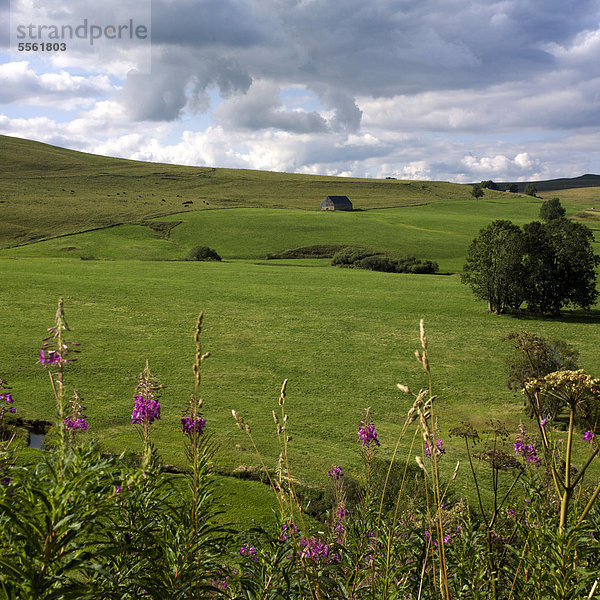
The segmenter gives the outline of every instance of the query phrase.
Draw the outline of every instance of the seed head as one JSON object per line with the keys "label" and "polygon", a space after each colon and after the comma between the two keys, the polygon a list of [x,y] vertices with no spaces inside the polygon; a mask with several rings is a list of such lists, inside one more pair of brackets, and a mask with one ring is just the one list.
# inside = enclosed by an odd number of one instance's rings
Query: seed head
{"label": "seed head", "polygon": [[423,350],[427,350],[427,338],[425,332],[424,323],[424,319],[420,319],[420,339]]}

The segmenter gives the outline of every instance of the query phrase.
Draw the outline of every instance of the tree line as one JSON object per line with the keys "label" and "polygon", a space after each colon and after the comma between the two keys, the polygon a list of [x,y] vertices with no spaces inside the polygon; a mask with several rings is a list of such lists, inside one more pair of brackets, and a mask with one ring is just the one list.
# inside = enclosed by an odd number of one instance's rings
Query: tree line
{"label": "tree line", "polygon": [[480,231],[469,247],[461,281],[470,286],[477,297],[487,301],[489,310],[497,314],[512,310],[520,310],[525,303],[530,312],[547,315],[557,315],[563,307],[580,307],[588,310],[596,301],[598,296],[596,285],[596,267],[600,262],[600,257],[594,254],[592,244],[594,240],[592,231],[585,225],[565,219],[565,212],[558,199],[552,199],[543,203],[539,215],[545,222],[535,221],[520,227],[507,220],[496,220]]}

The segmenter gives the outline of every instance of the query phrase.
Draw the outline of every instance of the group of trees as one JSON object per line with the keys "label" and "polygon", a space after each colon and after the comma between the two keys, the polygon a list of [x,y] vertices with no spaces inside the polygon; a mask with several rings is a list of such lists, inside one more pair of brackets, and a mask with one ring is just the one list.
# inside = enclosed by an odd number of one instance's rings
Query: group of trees
{"label": "group of trees", "polygon": [[[477,184],[473,184],[472,187],[471,195],[478,199],[484,195],[484,190],[487,189],[499,191],[505,191],[513,193],[518,193],[518,186],[516,183],[508,184],[498,184],[491,180],[484,180]],[[537,189],[533,183],[527,183],[524,190],[525,194],[533,196],[537,195]]]}
{"label": "group of trees", "polygon": [[[484,190],[487,189],[499,191],[505,191],[509,192],[514,193],[518,192],[518,186],[516,183],[508,184],[498,184],[491,180],[484,180],[477,184],[473,184],[471,194],[476,198],[481,198],[484,194]],[[534,191],[531,195],[535,195],[536,191],[533,185]],[[524,193],[529,194],[527,187]]]}
{"label": "group of trees", "polygon": [[476,296],[487,301],[490,311],[500,314],[510,309],[519,310],[524,303],[531,312],[549,315],[557,314],[564,306],[576,306],[587,309],[595,303],[598,295],[596,288],[596,267],[600,262],[600,257],[594,254],[592,246],[593,234],[585,225],[566,219],[558,198],[542,204],[541,215],[547,219],[544,223],[537,221],[526,224],[522,229],[508,220],[498,220],[481,230],[479,235],[471,242],[463,270],[462,281],[471,287]]}

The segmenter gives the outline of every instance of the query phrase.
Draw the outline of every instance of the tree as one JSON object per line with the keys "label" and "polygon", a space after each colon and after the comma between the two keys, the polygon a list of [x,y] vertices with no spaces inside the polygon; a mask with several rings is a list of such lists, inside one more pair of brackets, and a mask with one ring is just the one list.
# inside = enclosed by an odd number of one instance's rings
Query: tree
{"label": "tree", "polygon": [[473,184],[472,186],[471,195],[476,198],[479,198],[483,196],[484,192],[481,186],[481,184]]}
{"label": "tree", "polygon": [[498,187],[496,183],[492,180],[485,180],[480,183],[480,185],[483,189],[498,190]]}
{"label": "tree", "polygon": [[592,244],[594,240],[592,231],[585,225],[560,217],[546,223],[534,222],[524,225],[525,254],[524,263],[527,274],[525,283],[526,299],[529,310],[540,313],[553,315],[558,313],[565,306],[579,307],[589,309],[596,301],[598,294],[596,287],[596,267],[600,262],[600,258],[594,254]]}
{"label": "tree", "polygon": [[488,301],[489,310],[499,314],[509,308],[518,309],[524,301],[531,312],[549,315],[557,315],[563,307],[573,306],[588,309],[595,303],[598,297],[596,286],[596,267],[600,262],[600,258],[593,253],[593,233],[585,225],[570,221],[563,216],[545,223],[533,222],[525,225],[523,232],[509,221],[496,221],[481,231],[471,244],[463,270],[462,281],[470,286],[477,296]]}
{"label": "tree", "polygon": [[221,261],[221,258],[217,252],[211,248],[204,246],[194,246],[189,252],[187,256],[186,260],[205,261]]}
{"label": "tree", "polygon": [[527,183],[524,190],[524,193],[531,196],[535,196],[537,192],[537,189],[534,184],[530,183]]}
{"label": "tree", "polygon": [[539,217],[543,220],[547,222],[557,218],[564,217],[566,213],[566,209],[561,205],[559,198],[556,197],[549,200],[543,202],[540,208]]}
{"label": "tree", "polygon": [[476,295],[482,299],[487,300],[489,310],[498,314],[505,312],[508,308],[518,309],[523,301],[523,282],[525,273],[523,267],[524,239],[520,228],[509,221],[503,220],[498,220],[481,230],[477,238],[473,240],[468,250],[466,261],[461,278],[463,283],[468,284]]}
{"label": "tree", "polygon": [[518,184],[514,183],[510,184],[507,184],[506,189],[506,191],[513,193],[517,193],[518,191]]}

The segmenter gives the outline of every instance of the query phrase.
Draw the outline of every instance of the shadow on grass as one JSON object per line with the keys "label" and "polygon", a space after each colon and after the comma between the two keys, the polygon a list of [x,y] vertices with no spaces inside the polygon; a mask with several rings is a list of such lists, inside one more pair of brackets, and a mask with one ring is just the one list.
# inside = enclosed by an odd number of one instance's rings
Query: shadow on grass
{"label": "shadow on grass", "polygon": [[517,320],[526,321],[540,321],[553,322],[576,323],[600,323],[600,310],[571,310],[569,311],[562,311],[560,314],[552,316],[546,316],[533,313],[523,312],[508,313],[507,316],[511,317]]}

